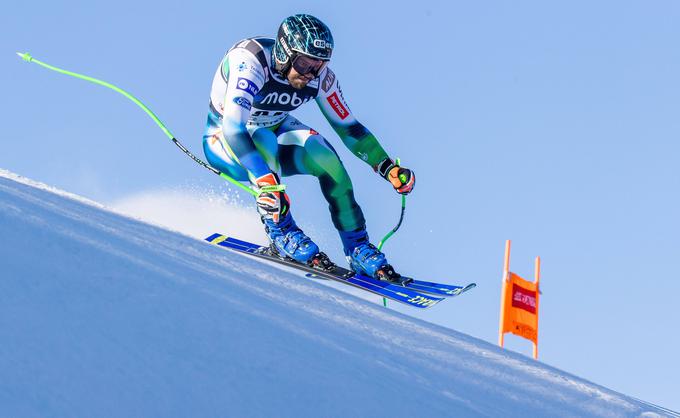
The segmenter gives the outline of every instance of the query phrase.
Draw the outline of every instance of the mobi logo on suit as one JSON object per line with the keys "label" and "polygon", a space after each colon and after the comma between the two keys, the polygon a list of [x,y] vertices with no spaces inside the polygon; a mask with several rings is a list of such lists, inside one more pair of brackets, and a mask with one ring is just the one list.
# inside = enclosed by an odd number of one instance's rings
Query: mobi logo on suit
{"label": "mobi logo on suit", "polygon": [[259,103],[268,105],[273,104],[285,105],[289,105],[297,107],[310,100],[312,96],[299,97],[295,91],[292,95],[288,93],[282,93],[272,92],[268,94],[264,97],[264,99]]}

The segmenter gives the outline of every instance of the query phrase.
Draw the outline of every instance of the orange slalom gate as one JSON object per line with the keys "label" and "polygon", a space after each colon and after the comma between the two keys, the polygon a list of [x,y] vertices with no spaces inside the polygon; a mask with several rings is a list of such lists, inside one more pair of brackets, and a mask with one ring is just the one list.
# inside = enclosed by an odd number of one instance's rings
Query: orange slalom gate
{"label": "orange slalom gate", "polygon": [[539,288],[540,274],[540,257],[536,257],[535,264],[535,282],[529,282],[518,275],[509,271],[510,247],[510,240],[506,241],[501,300],[499,331],[499,346],[503,347],[505,333],[511,333],[527,339],[533,342],[533,356],[536,360],[538,356],[538,321],[540,292]]}

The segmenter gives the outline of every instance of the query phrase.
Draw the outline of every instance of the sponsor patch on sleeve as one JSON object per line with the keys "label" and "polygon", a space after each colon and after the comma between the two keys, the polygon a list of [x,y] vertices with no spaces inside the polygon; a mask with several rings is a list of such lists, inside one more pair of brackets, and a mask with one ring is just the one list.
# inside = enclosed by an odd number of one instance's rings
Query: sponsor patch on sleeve
{"label": "sponsor patch on sleeve", "polygon": [[330,68],[328,68],[325,76],[322,82],[322,89],[326,92],[328,92],[332,87],[335,81],[335,75]]}
{"label": "sponsor patch on sleeve", "polygon": [[342,102],[338,96],[337,92],[335,92],[326,98],[327,100],[338,116],[343,120],[349,115],[349,112]]}
{"label": "sponsor patch on sleeve", "polygon": [[263,83],[267,80],[266,68],[264,73],[260,70],[259,66],[243,61],[237,67],[240,73],[244,72],[248,72],[253,75],[259,80]]}
{"label": "sponsor patch on sleeve", "polygon": [[233,97],[233,102],[245,109],[249,111],[251,110],[252,106],[251,102],[246,98],[244,97]]}
{"label": "sponsor patch on sleeve", "polygon": [[244,91],[250,94],[254,97],[258,93],[259,89],[255,83],[254,83],[250,80],[245,78],[239,77],[237,81],[236,88],[240,90]]}

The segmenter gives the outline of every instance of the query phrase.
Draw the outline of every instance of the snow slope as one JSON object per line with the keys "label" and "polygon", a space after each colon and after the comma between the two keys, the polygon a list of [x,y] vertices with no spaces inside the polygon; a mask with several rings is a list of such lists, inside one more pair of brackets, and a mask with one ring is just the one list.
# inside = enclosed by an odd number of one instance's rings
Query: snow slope
{"label": "snow slope", "polygon": [[265,416],[367,416],[414,417],[435,416],[558,417],[562,416],[647,417],[679,415],[613,391],[458,332],[422,322],[304,278],[278,266],[269,265],[180,234],[116,214],[99,205],[0,170],[0,416]]}

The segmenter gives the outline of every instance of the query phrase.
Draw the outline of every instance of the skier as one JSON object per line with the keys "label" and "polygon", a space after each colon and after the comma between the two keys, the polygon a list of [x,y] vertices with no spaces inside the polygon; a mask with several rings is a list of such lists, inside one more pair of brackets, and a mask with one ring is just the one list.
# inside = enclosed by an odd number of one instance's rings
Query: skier
{"label": "skier", "polygon": [[[203,139],[203,147],[208,163],[239,181],[248,181],[259,188],[281,185],[279,178],[299,174],[313,175],[319,179],[322,192],[328,203],[332,220],[339,233],[350,268],[356,272],[384,280],[398,280],[399,276],[388,263],[385,255],[370,243],[362,211],[355,199],[350,178],[335,150],[318,132],[296,119],[290,112],[313,99],[347,148],[368,164],[400,194],[410,194],[416,181],[413,171],[395,164],[373,135],[355,118],[345,100],[336,75],[328,66],[335,45],[329,28],[317,18],[306,14],[298,14],[285,19],[279,27],[276,39],[261,37],[249,38],[235,44],[226,54],[220,63],[213,79],[207,127]],[[318,264],[325,256],[318,247],[296,224],[291,213],[291,201],[286,191],[274,191],[270,188],[255,199],[273,250],[283,257],[289,257],[304,264]]]}

